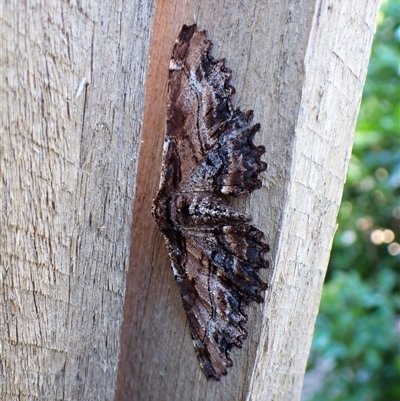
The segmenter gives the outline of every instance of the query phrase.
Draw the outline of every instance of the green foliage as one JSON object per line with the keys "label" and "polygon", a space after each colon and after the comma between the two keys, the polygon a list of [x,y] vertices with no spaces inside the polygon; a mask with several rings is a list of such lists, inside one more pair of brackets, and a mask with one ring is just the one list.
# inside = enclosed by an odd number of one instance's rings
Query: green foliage
{"label": "green foliage", "polygon": [[400,400],[400,306],[398,268],[400,264],[400,81],[400,1],[391,0],[383,2],[378,20],[378,29],[375,38],[355,136],[354,145],[338,219],[339,226],[333,244],[332,254],[320,307],[308,370],[312,372],[321,360],[330,361],[331,368],[324,375],[324,383],[319,392],[313,395],[312,401],[339,401]]}
{"label": "green foliage", "polygon": [[323,389],[312,399],[317,400],[352,400],[356,401],[393,400],[400,400],[400,372],[399,367],[400,360],[395,351],[398,346],[398,339],[395,335],[396,310],[400,308],[400,297],[393,295],[395,284],[395,273],[388,268],[380,272],[375,283],[369,283],[361,280],[357,272],[338,272],[333,279],[326,283],[322,299],[322,309],[317,321],[316,334],[313,345],[313,358],[324,358],[333,362],[333,369],[326,373]]}

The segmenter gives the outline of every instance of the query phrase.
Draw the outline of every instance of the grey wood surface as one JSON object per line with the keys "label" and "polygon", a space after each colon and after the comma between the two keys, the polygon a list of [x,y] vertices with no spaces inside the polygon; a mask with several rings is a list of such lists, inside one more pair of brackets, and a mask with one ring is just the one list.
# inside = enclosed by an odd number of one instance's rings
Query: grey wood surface
{"label": "grey wood surface", "polygon": [[24,2],[14,0],[1,3],[1,47],[2,91],[1,95],[0,228],[1,286],[0,339],[2,346],[0,387],[2,400],[113,400],[128,261],[135,181],[144,99],[144,86],[147,68],[153,3],[144,1],[120,2],[62,2],[58,1]]}

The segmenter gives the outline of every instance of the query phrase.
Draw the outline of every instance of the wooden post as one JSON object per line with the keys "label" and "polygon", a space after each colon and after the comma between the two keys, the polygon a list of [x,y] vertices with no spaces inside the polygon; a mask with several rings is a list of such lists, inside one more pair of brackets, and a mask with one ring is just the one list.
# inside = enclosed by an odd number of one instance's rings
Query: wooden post
{"label": "wooden post", "polygon": [[45,1],[34,4],[13,0],[4,2],[1,7],[1,65],[2,71],[0,156],[0,251],[1,267],[0,340],[2,344],[0,390],[2,400],[113,400],[129,251],[136,169],[140,140],[151,25],[152,3],[140,0],[118,5],[111,3]]}
{"label": "wooden post", "polygon": [[[3,91],[0,98],[2,119],[0,173],[0,247],[1,269],[0,336],[2,344],[1,396],[6,399],[143,400],[298,400],[311,341],[352,142],[352,137],[366,73],[379,0],[336,1],[308,0],[296,4],[291,1],[150,1],[83,3],[78,6],[49,0],[30,9],[15,0],[2,5],[1,60]],[[253,216],[255,225],[266,233],[272,267],[265,277],[270,282],[264,305],[249,307],[248,338],[243,348],[231,351],[234,366],[220,382],[207,381],[200,371],[162,237],[150,216],[151,202],[158,186],[165,125],[166,89],[171,48],[183,23],[196,23],[214,43],[212,54],[217,58],[225,57],[227,66],[233,71],[234,106],[254,110],[254,120],[262,124],[254,142],[265,145],[268,170],[262,176],[264,186],[238,205]]]}

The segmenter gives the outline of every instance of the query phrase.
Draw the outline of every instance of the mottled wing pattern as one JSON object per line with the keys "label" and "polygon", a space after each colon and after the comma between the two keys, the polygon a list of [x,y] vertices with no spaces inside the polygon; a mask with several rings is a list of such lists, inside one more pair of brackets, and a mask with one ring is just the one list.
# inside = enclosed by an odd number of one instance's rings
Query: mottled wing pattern
{"label": "mottled wing pattern", "polygon": [[217,132],[218,128],[233,115],[229,98],[234,91],[233,87],[229,86],[227,82],[232,72],[224,66],[224,60],[216,61],[209,55],[212,45],[206,38],[205,32],[199,32],[194,24],[189,27],[183,27],[175,44],[170,64],[169,77],[169,100],[167,112],[167,132],[166,137],[175,141],[176,152],[180,158],[179,172],[181,181],[185,182],[191,175],[193,168],[198,165],[218,139]]}
{"label": "mottled wing pattern", "polygon": [[267,267],[268,263],[263,257],[269,249],[268,245],[262,242],[263,233],[249,223],[249,217],[236,211],[223,200],[211,194],[199,193],[181,193],[175,194],[170,216],[177,230],[167,238],[174,274],[181,293],[185,310],[187,314],[194,344],[200,363],[207,377],[217,379],[227,372],[226,368],[232,365],[227,353],[232,346],[240,347],[247,334],[244,326],[247,320],[243,307],[251,301],[262,302],[263,298],[261,293],[267,287],[257,273],[258,269]]}
{"label": "mottled wing pattern", "polygon": [[261,182],[258,177],[259,173],[265,170],[267,165],[259,159],[265,150],[263,146],[256,147],[252,141],[254,135],[260,128],[259,124],[251,126],[250,124],[253,116],[252,112],[243,113],[236,109],[231,119],[222,124],[217,131],[219,139],[192,172],[191,176],[184,182],[180,184],[183,191],[204,191],[237,196],[250,193],[253,190],[261,187]]}
{"label": "mottled wing pattern", "polygon": [[251,301],[262,302],[262,293],[267,287],[258,274],[258,269],[269,267],[264,257],[269,248],[262,240],[263,234],[250,223],[250,217],[234,210],[226,201],[225,194],[237,196],[249,193],[262,185],[257,175],[266,169],[266,163],[259,160],[265,148],[255,146],[252,141],[255,133],[259,130],[259,124],[251,125],[252,111],[244,113],[231,107],[230,97],[235,91],[228,83],[231,73],[224,65],[224,60],[215,61],[210,55],[211,43],[195,25],[183,27],[175,44],[170,66],[167,123],[161,184],[153,205],[153,214],[160,229],[165,235],[175,277],[181,293],[194,344],[201,367],[208,378],[218,379],[227,372],[226,368],[232,365],[227,353],[232,346],[240,347],[247,334],[244,327],[247,320],[243,307]]}

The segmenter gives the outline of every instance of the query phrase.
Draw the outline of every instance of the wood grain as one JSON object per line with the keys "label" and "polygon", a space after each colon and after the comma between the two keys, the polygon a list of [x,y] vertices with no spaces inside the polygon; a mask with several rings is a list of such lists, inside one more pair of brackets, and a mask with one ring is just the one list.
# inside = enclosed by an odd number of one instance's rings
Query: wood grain
{"label": "wood grain", "polygon": [[129,4],[107,1],[93,3],[48,1],[39,2],[5,1],[1,7],[1,64],[2,90],[1,94],[0,229],[1,286],[0,305],[0,327],[1,354],[0,400],[113,400],[125,287],[125,276],[128,265],[133,195],[144,99],[144,78],[146,74],[150,36],[149,18],[152,13],[152,2],[134,1]]}

